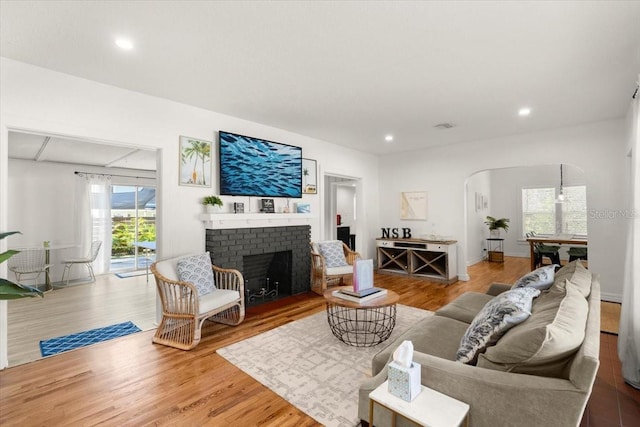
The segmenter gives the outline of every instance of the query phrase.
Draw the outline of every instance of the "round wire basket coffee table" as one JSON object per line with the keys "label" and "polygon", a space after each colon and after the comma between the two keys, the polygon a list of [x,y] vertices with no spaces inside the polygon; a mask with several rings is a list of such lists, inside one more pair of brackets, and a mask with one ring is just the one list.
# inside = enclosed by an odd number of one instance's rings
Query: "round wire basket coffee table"
{"label": "round wire basket coffee table", "polygon": [[394,329],[396,321],[396,304],[399,299],[399,295],[389,289],[384,296],[371,299],[363,303],[353,302],[333,295],[335,291],[341,289],[353,289],[349,286],[346,287],[327,289],[323,294],[326,301],[327,320],[334,336],[346,344],[359,347],[368,347],[376,345],[388,339]]}

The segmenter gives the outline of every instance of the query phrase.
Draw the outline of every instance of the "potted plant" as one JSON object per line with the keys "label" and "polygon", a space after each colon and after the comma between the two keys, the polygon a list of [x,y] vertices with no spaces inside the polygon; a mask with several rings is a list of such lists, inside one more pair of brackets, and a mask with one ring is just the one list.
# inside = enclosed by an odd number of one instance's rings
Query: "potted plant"
{"label": "potted plant", "polygon": [[[44,296],[42,292],[35,288],[15,283],[3,278],[0,278],[0,300],[9,300],[27,297]],[[0,254],[0,263],[4,262],[20,251],[9,250]],[[0,241],[6,237],[20,232],[14,231],[10,232],[4,232],[0,233]]]}
{"label": "potted plant", "polygon": [[500,229],[502,229],[506,232],[508,231],[510,219],[506,218],[501,218],[497,219],[491,216],[487,216],[484,223],[489,227],[491,237],[496,237],[496,238],[500,236]]}
{"label": "potted plant", "polygon": [[218,212],[219,208],[223,206],[223,202],[220,197],[219,197],[215,195],[212,195],[204,197],[203,202],[202,202],[205,206],[207,213],[213,213]]}

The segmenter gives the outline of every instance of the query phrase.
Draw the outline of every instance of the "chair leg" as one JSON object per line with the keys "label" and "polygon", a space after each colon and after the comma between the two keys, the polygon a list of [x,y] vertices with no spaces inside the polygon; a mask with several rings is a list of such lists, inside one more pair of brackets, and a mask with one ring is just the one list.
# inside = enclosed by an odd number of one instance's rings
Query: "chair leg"
{"label": "chair leg", "polygon": [[92,280],[92,282],[94,282],[96,281],[95,276],[91,263],[87,263],[88,271],[89,269],[90,276]]}
{"label": "chair leg", "polygon": [[65,276],[67,277],[66,282],[66,286],[70,285],[69,284],[70,275],[70,271],[72,264],[65,264],[61,281],[62,282],[66,281],[65,280]]}

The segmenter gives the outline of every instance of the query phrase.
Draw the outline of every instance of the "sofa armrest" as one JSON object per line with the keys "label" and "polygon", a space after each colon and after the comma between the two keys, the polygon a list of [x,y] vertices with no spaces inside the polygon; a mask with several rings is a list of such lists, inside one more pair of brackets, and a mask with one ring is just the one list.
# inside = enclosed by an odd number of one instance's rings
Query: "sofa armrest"
{"label": "sofa armrest", "polygon": [[[520,427],[557,426],[579,425],[589,393],[574,386],[569,380],[503,372],[467,365],[414,351],[414,362],[421,364],[421,383],[426,386],[470,405],[470,427],[485,427],[501,425],[516,425]],[[367,421],[369,406],[368,394],[387,379],[387,372],[384,368],[379,374],[362,384],[359,393],[359,417]],[[385,409],[376,404],[374,416],[377,425],[385,425],[385,421],[390,421],[390,413]]]}
{"label": "sofa armrest", "polygon": [[494,296],[496,296],[511,289],[513,285],[509,284],[499,283],[493,283],[486,292],[486,294]]}

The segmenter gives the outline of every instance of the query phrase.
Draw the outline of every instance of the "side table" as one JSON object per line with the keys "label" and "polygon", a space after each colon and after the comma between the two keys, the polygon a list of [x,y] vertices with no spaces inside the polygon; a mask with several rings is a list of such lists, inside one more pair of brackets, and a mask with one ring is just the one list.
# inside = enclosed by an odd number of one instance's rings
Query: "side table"
{"label": "side table", "polygon": [[504,263],[504,251],[503,246],[504,238],[486,238],[487,242],[488,260],[490,262],[497,262]]}
{"label": "side table", "polygon": [[369,412],[369,425],[374,426],[373,414],[374,404],[381,405],[392,412],[392,427],[396,426],[396,416],[399,415],[419,425],[427,427],[451,427],[468,426],[469,405],[422,385],[421,393],[410,403],[393,395],[388,391],[388,382],[387,380],[369,394],[370,401]]}

